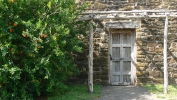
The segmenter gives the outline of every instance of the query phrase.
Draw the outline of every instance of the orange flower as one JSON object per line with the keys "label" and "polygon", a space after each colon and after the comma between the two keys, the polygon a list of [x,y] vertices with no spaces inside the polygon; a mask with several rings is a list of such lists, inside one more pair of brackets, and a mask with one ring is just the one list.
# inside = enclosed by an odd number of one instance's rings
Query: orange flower
{"label": "orange flower", "polygon": [[14,2],[14,0],[11,0],[11,2]]}
{"label": "orange flower", "polygon": [[27,36],[27,34],[23,34],[24,38],[28,37]]}
{"label": "orange flower", "polygon": [[41,34],[40,37],[43,38],[46,36],[43,34]]}
{"label": "orange flower", "polygon": [[12,27],[9,31],[11,34],[13,31]]}
{"label": "orange flower", "polygon": [[18,26],[16,25],[18,24],[14,23],[14,27]]}
{"label": "orange flower", "polygon": [[39,40],[37,40],[37,42],[42,42]]}
{"label": "orange flower", "polygon": [[12,56],[14,53],[15,52],[12,52]]}
{"label": "orange flower", "polygon": [[40,46],[38,46],[38,49],[42,47]]}

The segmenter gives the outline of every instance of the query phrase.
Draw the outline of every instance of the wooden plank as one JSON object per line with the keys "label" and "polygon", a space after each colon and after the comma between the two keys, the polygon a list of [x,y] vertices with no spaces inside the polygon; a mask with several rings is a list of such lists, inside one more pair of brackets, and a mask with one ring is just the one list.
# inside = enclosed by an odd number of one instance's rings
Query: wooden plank
{"label": "wooden plank", "polygon": [[[132,29],[136,28],[140,28],[140,23],[138,22],[108,22],[108,24],[107,22],[105,26],[111,28],[116,28],[120,29],[121,27],[122,29],[129,28],[134,28]],[[121,31],[116,31],[119,33],[122,31],[120,30]],[[124,33],[128,33],[126,32],[124,31]],[[126,30],[129,31],[131,30]]]}
{"label": "wooden plank", "polygon": [[93,28],[92,24],[93,20],[90,20],[89,24],[90,26],[90,31],[89,44],[89,51],[88,64],[89,68],[88,79],[88,84],[89,90],[92,94],[93,90]]}
{"label": "wooden plank", "polygon": [[[125,29],[127,30],[123,29],[117,29],[113,28],[111,29],[110,29],[112,34],[117,34],[130,33],[134,30],[131,29]],[[112,22],[108,23],[111,24],[111,23]],[[107,23],[106,22],[106,24],[107,24]],[[110,28],[110,27],[109,26],[109,28]]]}
{"label": "wooden plank", "polygon": [[131,72],[115,72],[111,75],[121,75],[119,74],[126,75],[131,75]]}
{"label": "wooden plank", "polygon": [[[167,16],[163,15],[154,15],[140,16],[110,16],[106,15],[104,16],[94,16],[93,18],[89,17],[81,17],[77,20],[79,21],[83,21],[93,19],[97,20],[100,19],[100,20],[103,19],[121,19],[119,20],[124,19],[132,19],[136,18],[134,19],[139,18],[147,18],[145,17],[154,18],[164,18]],[[177,15],[169,15],[169,17],[177,17]]]}
{"label": "wooden plank", "polygon": [[167,59],[167,45],[168,39],[167,41],[168,27],[168,18],[169,14],[166,14],[165,26],[164,33],[164,48],[163,52],[164,56],[164,94],[167,94],[168,90],[168,73],[167,66],[168,68]]}
{"label": "wooden plank", "polygon": [[110,34],[110,70],[111,74],[110,72],[111,78],[110,76],[111,80],[110,78],[111,82],[111,85],[113,85],[113,81],[114,79],[112,74],[113,72],[112,67],[113,69],[112,65],[113,61],[112,63],[112,34]]}
{"label": "wooden plank", "polygon": [[135,63],[136,61],[135,60],[136,56],[135,58],[136,54],[136,47],[135,43],[136,45],[135,40],[136,35],[135,30],[133,31],[132,31],[131,35],[132,33],[131,38],[131,46],[132,44],[131,51],[131,83],[135,85],[136,73],[136,68]]}
{"label": "wooden plank", "polygon": [[124,61],[131,61],[131,58],[116,58],[111,61],[121,61],[119,60]]}
{"label": "wooden plank", "polygon": [[177,10],[134,10],[130,11],[102,11],[88,12],[79,13],[82,15],[95,14],[105,14],[118,13],[143,13],[147,12],[154,13],[160,13],[173,12],[177,12]]}
{"label": "wooden plank", "polygon": [[123,47],[121,46],[126,47],[131,47],[131,45],[129,44],[112,44],[112,47]]}
{"label": "wooden plank", "polygon": [[111,51],[109,50],[112,50],[111,47],[112,49],[111,44],[111,36],[110,29],[109,28],[105,29],[108,30],[109,41],[108,42],[108,83],[111,84],[111,76],[112,78],[111,71],[111,61],[112,63],[111,58]]}

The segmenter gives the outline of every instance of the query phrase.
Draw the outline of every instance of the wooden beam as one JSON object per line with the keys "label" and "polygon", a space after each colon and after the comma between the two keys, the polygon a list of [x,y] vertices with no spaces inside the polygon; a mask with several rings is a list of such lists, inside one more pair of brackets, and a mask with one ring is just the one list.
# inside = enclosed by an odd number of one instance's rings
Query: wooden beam
{"label": "wooden beam", "polygon": [[[99,20],[104,19],[121,19],[119,20],[124,19],[130,19],[143,18],[148,18],[146,17],[153,18],[164,18],[167,16],[165,15],[154,15],[140,16],[127,16],[123,15],[117,16],[109,16],[103,15],[105,16],[101,15],[102,16],[97,15],[93,17],[92,18],[88,16],[84,17],[80,17],[78,20],[79,21],[83,21],[93,19],[98,19],[96,20],[101,19]],[[177,17],[177,15],[169,15],[169,17]]]}
{"label": "wooden beam", "polygon": [[92,94],[93,90],[93,25],[92,27],[93,20],[90,20],[89,24],[90,26],[90,31],[89,44],[89,50],[88,63],[89,70],[88,77],[88,82],[89,92],[91,92]]}
{"label": "wooden beam", "polygon": [[168,27],[168,18],[169,14],[166,14],[165,26],[164,33],[164,48],[163,52],[164,58],[164,94],[167,94],[168,90],[168,73],[167,66],[168,68],[167,57],[167,45],[168,39],[167,41]]}
{"label": "wooden beam", "polygon": [[177,10],[134,10],[130,11],[102,11],[88,12],[79,13],[82,15],[97,14],[106,14],[119,13],[142,13],[146,12],[149,13],[147,12],[152,13],[166,13],[173,12],[177,12]]}

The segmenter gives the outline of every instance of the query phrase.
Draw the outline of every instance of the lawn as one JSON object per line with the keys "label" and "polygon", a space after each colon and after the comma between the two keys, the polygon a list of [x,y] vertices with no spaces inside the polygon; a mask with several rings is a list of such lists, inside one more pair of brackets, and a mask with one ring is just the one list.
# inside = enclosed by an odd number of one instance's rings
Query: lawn
{"label": "lawn", "polygon": [[177,86],[169,85],[168,88],[168,94],[167,95],[163,94],[164,85],[162,84],[147,84],[143,86],[148,89],[148,91],[154,94],[157,94],[155,95],[159,98],[165,98],[169,100],[177,100]]}
{"label": "lawn", "polygon": [[48,100],[92,100],[101,96],[101,86],[99,85],[94,85],[94,91],[93,93],[89,93],[88,91],[88,87],[87,85],[83,85],[79,84],[80,85],[70,85],[69,87],[69,91],[63,94],[58,94],[56,93],[55,95],[48,97]]}

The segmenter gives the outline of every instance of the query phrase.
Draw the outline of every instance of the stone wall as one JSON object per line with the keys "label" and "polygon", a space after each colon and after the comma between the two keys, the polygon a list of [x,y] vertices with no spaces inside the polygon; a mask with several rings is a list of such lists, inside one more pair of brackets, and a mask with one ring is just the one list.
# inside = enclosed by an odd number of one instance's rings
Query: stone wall
{"label": "stone wall", "polygon": [[[136,29],[136,47],[137,45],[136,54],[136,69],[137,83],[139,84],[148,82],[151,83],[153,82],[158,83],[163,83],[163,38],[164,30],[165,18],[141,18],[143,19],[131,20],[132,21],[139,21],[141,24],[140,28]],[[89,7],[86,11],[106,11],[131,10],[160,10],[164,9],[171,10],[176,10],[177,8],[177,0],[78,0],[78,3],[88,2],[90,3]],[[94,30],[94,62],[93,60],[94,67],[93,65],[94,74],[93,72],[94,78],[94,82],[97,83],[103,83],[108,84],[109,77],[108,76],[109,69],[108,68],[109,63],[108,60],[108,49],[109,33],[107,29],[105,27],[105,23],[109,22],[126,21],[131,21],[129,20],[94,20],[94,24],[96,27]],[[168,44],[168,64],[169,80],[170,84],[177,84],[177,27],[177,18],[169,17],[169,21]],[[84,56],[86,58],[84,58],[80,61],[79,66],[86,69],[87,71],[88,66],[87,62],[87,58],[88,57]],[[88,51],[84,54],[88,56]]]}

